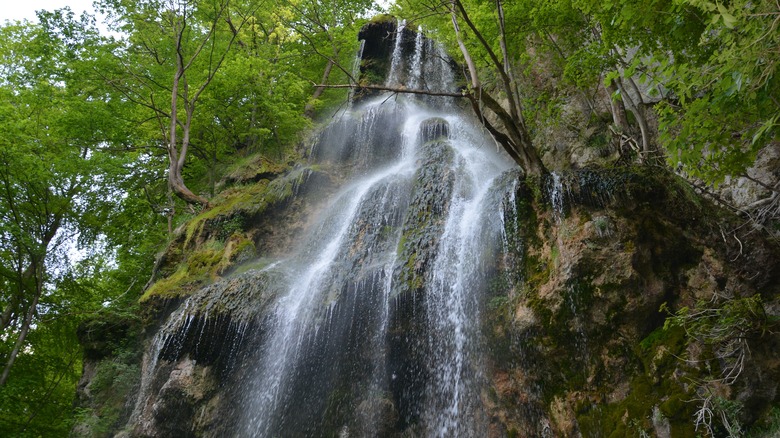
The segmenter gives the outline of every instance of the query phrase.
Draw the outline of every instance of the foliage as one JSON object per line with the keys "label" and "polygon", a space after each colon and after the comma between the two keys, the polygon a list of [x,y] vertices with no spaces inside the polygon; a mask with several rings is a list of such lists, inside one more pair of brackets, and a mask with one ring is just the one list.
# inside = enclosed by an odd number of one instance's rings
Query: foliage
{"label": "foliage", "polygon": [[[696,429],[705,431],[710,437],[722,433],[730,437],[742,436],[743,432],[737,419],[742,406],[737,402],[725,399],[715,389],[717,383],[731,385],[737,380],[746,367],[750,352],[749,341],[761,337],[770,331],[772,323],[765,312],[761,298],[758,294],[743,298],[729,298],[715,294],[710,301],[699,300],[693,308],[683,307],[666,319],[664,329],[677,327],[685,330],[688,345],[695,344],[704,350],[699,358],[688,358],[689,362],[703,364],[709,375],[703,380],[696,382],[698,408],[694,416]],[[713,375],[712,368],[721,370],[720,375]],[[665,304],[661,310],[669,311]]]}
{"label": "foliage", "polygon": [[[281,174],[294,146],[317,112],[342,104],[346,92],[312,85],[349,81],[351,61],[358,44],[356,35],[368,12],[376,8],[371,1],[258,0],[162,1],[99,0],[99,9],[108,16],[114,36],[100,35],[91,16],[75,17],[68,9],[40,12],[39,23],[8,23],[0,27],[0,257],[0,435],[64,436],[73,422],[72,404],[84,350],[74,333],[81,323],[107,311],[131,314],[151,273],[155,254],[172,234],[175,225],[192,218],[184,233],[201,248],[146,294],[172,294],[187,281],[206,281],[254,250],[253,241],[240,233],[249,218],[289,199],[304,173],[293,173],[270,184],[264,176]],[[647,110],[660,117],[660,141],[671,164],[711,183],[745,171],[761,148],[778,139],[778,60],[780,11],[775,1],[639,0],[585,0],[515,1],[461,0],[457,3],[428,0],[400,0],[395,12],[425,27],[461,61],[473,53],[474,76],[462,81],[485,92],[495,114],[509,117],[502,129],[518,131],[512,141],[544,149],[530,140],[553,117],[558,118],[569,96],[581,93],[595,110],[592,95],[609,94],[614,124],[622,135],[647,137]],[[758,297],[700,303],[669,318],[726,363],[726,382],[737,378],[746,351],[746,339],[768,327]],[[96,385],[131,385],[132,358],[104,364]],[[170,177],[177,172],[196,197],[207,199],[213,208],[201,212],[172,197]],[[245,185],[217,195],[221,179]],[[108,412],[94,430],[108,429],[117,412]],[[260,156],[249,160],[251,169],[231,167],[233,160]],[[455,13],[462,34],[454,33],[451,6],[463,6]],[[619,117],[621,105],[633,112],[633,119]],[[182,165],[172,169],[174,151]]]}
{"label": "foliage", "polygon": [[691,0],[680,3],[696,12],[706,24],[706,28],[698,35],[697,47],[707,48],[706,58],[699,64],[661,62],[657,70],[659,76],[665,78],[662,83],[672,91],[675,99],[671,99],[660,109],[662,139],[669,150],[672,163],[680,163],[688,173],[718,183],[727,175],[741,175],[753,162],[757,153],[763,146],[777,138],[780,84],[776,74],[780,44],[777,28],[780,17],[780,9],[774,1],[734,1],[725,3]]}
{"label": "foliage", "polygon": [[[780,12],[777,3],[772,0],[716,2],[705,0],[604,1],[592,0],[514,1],[462,0],[462,4],[493,52],[499,53],[503,34],[511,57],[499,61],[509,64],[523,102],[523,118],[532,130],[537,123],[548,123],[543,106],[559,105],[554,96],[580,93],[592,109],[598,105],[589,100],[601,90],[611,96],[613,121],[618,131],[625,135],[642,137],[636,143],[644,145],[643,157],[653,153],[657,146],[651,133],[648,111],[655,111],[660,119],[659,138],[670,164],[710,183],[718,183],[728,176],[740,176],[754,162],[757,152],[777,138],[779,102],[777,76]],[[449,20],[448,7],[456,3],[425,0],[403,0],[398,2],[397,13],[411,20],[420,20],[439,40],[447,42],[450,53],[458,54],[456,35]],[[474,56],[480,77],[489,91],[500,88],[500,78],[485,51],[469,29],[464,29],[462,40]],[[504,8],[505,32],[501,32],[499,6]],[[626,119],[625,110],[630,112],[634,119]]]}
{"label": "foliage", "polygon": [[667,319],[664,327],[673,327],[678,326],[684,328],[690,342],[697,342],[711,349],[715,359],[722,364],[722,374],[717,379],[727,384],[734,383],[744,368],[749,352],[748,340],[765,334],[769,329],[769,321],[763,307],[760,295],[743,298],[724,298],[714,294],[712,301],[698,301],[694,308],[683,307]]}
{"label": "foliage", "polygon": [[780,434],[780,407],[774,406],[767,414],[764,419],[764,423],[760,424],[748,431],[745,437],[754,438],[771,438]]}
{"label": "foliage", "polygon": [[[132,309],[150,275],[155,255],[176,224],[193,213],[169,194],[166,120],[171,121],[171,83],[177,51],[170,31],[176,11],[167,10],[163,2],[99,1],[99,7],[112,21],[113,37],[100,35],[91,16],[76,17],[67,9],[39,13],[39,24],[24,22],[0,26],[0,189],[0,309],[2,316],[0,355],[4,375],[0,390],[0,435],[64,436],[72,424],[72,402],[82,363],[82,348],[74,333],[81,322],[106,309]],[[184,85],[175,96],[199,107],[191,113],[190,148],[182,174],[196,193],[213,195],[221,174],[235,156],[259,153],[284,158],[309,122],[302,112],[327,60],[313,55],[328,38],[307,39],[291,25],[304,23],[304,2],[280,2],[232,1],[229,13],[215,23],[211,2],[190,2],[188,25],[182,34],[183,53],[193,55],[199,42],[206,41],[205,53],[226,55],[218,66],[212,57],[194,57],[188,73],[189,92]],[[344,47],[354,47],[359,18],[370,2],[360,2],[342,11],[328,8],[327,31]],[[232,262],[253,250],[251,239],[237,238],[242,219],[236,217],[226,222]],[[214,77],[196,101],[193,96],[211,73]],[[186,105],[174,114],[180,122],[188,118]],[[212,38],[205,38],[209,23],[217,25]],[[335,96],[320,96],[319,107]],[[349,57],[353,51],[344,48],[340,56]],[[183,126],[176,127],[177,136],[185,135]],[[226,268],[220,259],[216,269]]]}

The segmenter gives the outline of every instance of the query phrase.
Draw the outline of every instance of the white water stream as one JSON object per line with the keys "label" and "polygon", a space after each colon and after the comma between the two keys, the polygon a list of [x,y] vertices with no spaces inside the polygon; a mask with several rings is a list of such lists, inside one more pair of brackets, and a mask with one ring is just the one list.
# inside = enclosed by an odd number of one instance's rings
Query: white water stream
{"label": "white water stream", "polygon": [[[315,150],[324,165],[346,166],[352,172],[299,241],[295,254],[264,269],[279,278],[258,351],[243,366],[246,382],[242,383],[236,434],[243,436],[317,436],[337,432],[344,436],[376,436],[390,432],[439,437],[477,437],[486,435],[484,342],[479,323],[486,289],[485,278],[495,258],[495,246],[501,246],[505,223],[500,199],[514,199],[515,182],[501,174],[513,167],[508,158],[496,152],[493,143],[467,111],[459,111],[450,99],[378,96],[368,101],[356,102],[327,129]],[[454,73],[441,49],[417,34],[414,53],[404,53],[401,37],[406,23],[400,23],[386,84],[453,91]],[[149,367],[153,368],[171,333],[188,330],[188,303],[170,318],[155,340]],[[418,284],[403,284],[412,273],[423,280]],[[241,340],[253,335],[240,326]],[[142,384],[142,400],[146,400],[147,383]]]}

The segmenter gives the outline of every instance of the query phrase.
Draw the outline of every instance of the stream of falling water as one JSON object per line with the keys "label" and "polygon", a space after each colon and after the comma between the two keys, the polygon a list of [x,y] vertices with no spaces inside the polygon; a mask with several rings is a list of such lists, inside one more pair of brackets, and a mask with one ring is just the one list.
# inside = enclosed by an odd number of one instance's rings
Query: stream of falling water
{"label": "stream of falling water", "polygon": [[386,81],[385,85],[390,86],[394,86],[399,84],[399,72],[402,59],[402,47],[403,35],[406,24],[406,20],[402,20],[397,27],[395,34],[395,39],[393,52],[391,56],[391,66]]}
{"label": "stream of falling water", "polygon": [[[424,304],[427,333],[409,334],[424,337],[427,344],[426,384],[412,397],[420,406],[416,429],[427,436],[479,436],[487,431],[480,392],[484,383],[479,327],[480,289],[483,285],[483,254],[487,212],[497,207],[486,204],[495,190],[514,190],[514,185],[499,187],[494,182],[509,166],[505,159],[493,153],[489,142],[467,116],[445,108],[444,101],[438,103],[403,97],[389,101],[383,95],[354,109],[345,123],[335,129],[351,131],[356,141],[350,154],[362,170],[333,198],[312,234],[304,242],[289,290],[276,307],[272,333],[261,354],[248,402],[243,432],[251,436],[274,436],[284,431],[314,432],[298,426],[308,421],[321,425],[321,418],[304,415],[299,410],[320,410],[319,416],[327,416],[333,402],[333,391],[355,391],[332,377],[336,372],[364,380],[355,418],[339,430],[345,435],[351,430],[358,435],[377,435],[383,414],[376,398],[388,398],[388,383],[398,376],[388,374],[388,333],[393,306],[394,273],[409,261],[398,260],[402,227],[421,171],[420,164],[426,147],[419,131],[427,121],[446,124],[449,138],[445,138],[454,157],[445,171],[453,175],[442,235],[424,287]],[[439,50],[418,33],[412,54],[403,54],[401,38],[405,23],[398,28],[387,84],[396,84],[403,79],[400,72],[404,56],[411,60],[406,80],[411,88],[422,87],[424,72],[433,72],[431,82],[438,89],[453,88],[451,69]],[[343,325],[364,332],[343,337],[358,336],[372,347],[357,360],[366,362],[368,377],[353,370],[335,370],[341,366],[356,367],[348,350],[355,348],[348,340],[334,341]],[[388,162],[372,166],[366,157],[392,145],[384,143],[387,131],[400,130],[400,149]],[[496,221],[492,234],[501,236],[500,221]],[[377,308],[360,308],[365,300],[371,301]],[[441,56],[423,57],[426,49]],[[332,134],[335,138],[346,139],[350,134]],[[319,147],[343,147],[325,142]]]}
{"label": "stream of falling water", "polygon": [[[278,261],[261,271],[274,287],[257,350],[242,367],[236,435],[255,437],[296,436],[372,436],[394,434],[439,437],[477,437],[487,435],[485,347],[479,324],[486,287],[485,278],[500,246],[507,246],[502,200],[514,200],[517,179],[501,177],[513,167],[510,160],[498,152],[468,112],[459,111],[450,98],[378,97],[353,104],[324,131],[312,154],[324,166],[337,166],[351,173],[339,190],[328,200],[289,258]],[[445,91],[455,89],[451,64],[442,51],[418,32],[413,53],[404,53],[401,37],[406,24],[402,22],[397,31],[387,83]],[[155,369],[159,356],[177,333],[186,333],[193,320],[189,300],[173,313],[155,338],[146,368]],[[148,378],[143,384],[134,417],[140,416],[149,386]],[[237,343],[252,335],[242,324],[235,328]],[[404,284],[411,272],[422,280],[418,283]],[[208,314],[195,325],[202,331],[208,322]]]}

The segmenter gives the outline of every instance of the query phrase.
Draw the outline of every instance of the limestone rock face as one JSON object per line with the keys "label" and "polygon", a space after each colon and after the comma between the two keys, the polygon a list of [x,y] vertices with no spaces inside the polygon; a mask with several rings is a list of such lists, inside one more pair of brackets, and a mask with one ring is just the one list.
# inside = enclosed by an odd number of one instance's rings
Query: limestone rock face
{"label": "limestone rock face", "polygon": [[[720,239],[720,228],[734,218],[712,214],[717,209],[686,190],[685,184],[670,175],[585,170],[565,175],[558,189],[563,193],[563,209],[537,210],[535,220],[523,220],[515,229],[535,230],[523,236],[523,278],[504,295],[496,297],[484,322],[491,333],[493,380],[496,395],[494,419],[503,429],[524,436],[541,436],[544,424],[549,424],[553,436],[606,436],[613,431],[624,437],[644,432],[656,436],[695,436],[692,416],[701,406],[700,394],[708,392],[725,400],[738,400],[742,408],[728,420],[745,425],[754,423],[778,398],[780,367],[767,348],[775,348],[780,340],[776,334],[762,334],[749,343],[750,359],[739,379],[730,385],[705,383],[720,376],[724,362],[715,359],[711,350],[687,337],[681,328],[663,329],[668,314],[684,306],[693,307],[698,303],[737,302],[760,293],[770,320],[777,317],[780,288],[778,247],[758,237],[742,234],[743,246]],[[534,202],[529,198],[518,203],[517,217],[528,217],[526,207]],[[705,361],[715,368],[710,373],[704,368],[691,365]]]}
{"label": "limestone rock face", "polygon": [[775,142],[768,145],[758,153],[756,161],[752,167],[747,170],[748,177],[728,178],[719,190],[723,198],[738,208],[744,208],[756,202],[770,197],[773,193],[765,186],[772,186],[780,180],[780,143]]}

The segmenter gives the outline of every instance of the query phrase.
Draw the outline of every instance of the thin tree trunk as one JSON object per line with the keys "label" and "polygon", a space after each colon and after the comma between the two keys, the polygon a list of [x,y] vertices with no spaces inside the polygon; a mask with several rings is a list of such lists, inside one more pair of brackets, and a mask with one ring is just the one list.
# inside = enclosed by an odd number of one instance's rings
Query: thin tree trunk
{"label": "thin tree trunk", "polygon": [[503,91],[505,92],[510,103],[510,111],[511,117],[517,121],[517,124],[525,126],[522,118],[522,114],[519,110],[519,104],[516,100],[515,93],[513,89],[512,82],[508,73],[509,67],[503,64],[493,50],[491,46],[476,26],[471,20],[464,6],[460,0],[452,0],[453,5],[460,11],[464,21],[471,30],[487,54],[500,78],[502,83]]}
{"label": "thin tree trunk", "polygon": [[633,79],[629,77],[627,79],[637,96],[638,101],[636,104],[636,108],[639,115],[638,121],[642,132],[643,146],[643,151],[647,154],[655,151],[649,137],[650,130],[647,121],[645,110],[645,103],[641,92]]}
{"label": "thin tree trunk", "polygon": [[[457,41],[469,71],[472,85],[468,96],[472,104],[473,109],[484,125],[496,140],[526,173],[536,175],[542,175],[547,172],[545,167],[538,155],[526,130],[521,114],[517,112],[517,107],[512,90],[512,84],[503,65],[473,24],[468,19],[464,8],[459,0],[452,0],[450,4],[450,11]],[[503,80],[504,90],[510,99],[510,109],[509,113],[488,93],[482,88],[478,76],[476,66],[462,38],[457,17],[458,9],[470,27],[485,48]],[[501,132],[484,117],[483,105],[497,117],[506,133]]]}
{"label": "thin tree trunk", "polygon": [[620,130],[627,133],[629,127],[628,124],[625,107],[622,100],[612,98],[619,91],[614,79],[609,82],[609,85],[605,88],[609,94],[610,102],[610,109],[612,116],[614,125]]}
{"label": "thin tree trunk", "polygon": [[457,19],[457,13],[453,2],[451,5],[451,17],[458,44],[467,66],[470,76],[472,89],[476,89],[481,87],[479,78],[477,74],[476,66],[461,36],[460,28]]}
{"label": "thin tree trunk", "polygon": [[513,114],[516,114],[516,118],[523,124],[522,106],[520,100],[519,89],[510,65],[510,61],[506,41],[506,35],[504,11],[502,4],[502,0],[496,0],[496,5],[498,14],[500,31],[500,46],[503,58],[503,66],[509,80],[509,84],[512,92],[509,96],[513,97],[510,103],[515,106]]}
{"label": "thin tree trunk", "polygon": [[631,113],[633,114],[639,125],[642,139],[642,150],[647,153],[650,150],[649,139],[649,129],[645,117],[633,100],[628,94],[622,84],[622,82],[619,78],[616,83],[624,102]]}
{"label": "thin tree trunk", "polygon": [[317,86],[310,100],[310,102],[306,104],[305,109],[305,116],[310,119],[314,116],[314,108],[313,101],[318,99],[323,93],[326,88],[324,85],[327,84],[328,79],[330,75],[335,64],[334,59],[329,58],[323,73],[322,79],[320,83],[321,85]]}
{"label": "thin tree trunk", "polygon": [[37,310],[37,306],[43,289],[43,273],[39,271],[36,275],[36,291],[32,302],[27,312],[20,332],[15,344],[14,348],[10,354],[3,371],[2,375],[0,375],[0,387],[5,385],[9,376],[12,367],[21,349],[24,345],[27,335],[31,326],[31,322],[34,315]]}

